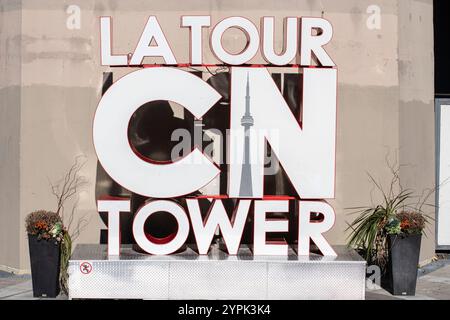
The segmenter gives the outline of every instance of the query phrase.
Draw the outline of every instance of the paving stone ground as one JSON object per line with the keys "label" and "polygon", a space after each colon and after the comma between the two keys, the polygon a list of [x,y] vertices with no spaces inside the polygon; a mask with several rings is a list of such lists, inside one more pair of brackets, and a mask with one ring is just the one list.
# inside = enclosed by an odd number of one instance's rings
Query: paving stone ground
{"label": "paving stone ground", "polygon": [[[415,296],[393,296],[389,293],[381,288],[374,290],[366,289],[366,299],[369,300],[450,300],[450,260],[446,263],[441,263],[436,270],[429,271],[418,278]],[[37,300],[45,298],[33,298],[31,278],[30,275],[16,275],[0,271],[0,300]],[[55,299],[64,300],[68,298],[65,295],[60,295]]]}
{"label": "paving stone ground", "polygon": [[[45,300],[45,298],[35,298],[33,297],[31,277],[30,275],[17,275],[10,273],[0,271],[0,300]],[[56,299],[67,299],[67,297],[63,295],[59,295]],[[54,298],[50,300],[55,300]]]}
{"label": "paving stone ground", "polygon": [[[366,299],[369,300],[450,300],[450,261],[441,261],[436,263],[438,269],[424,272],[422,271],[427,269],[419,270],[419,277],[417,283],[415,296],[393,296],[388,292],[382,289],[372,290],[366,290]],[[421,274],[421,270],[424,274]]]}

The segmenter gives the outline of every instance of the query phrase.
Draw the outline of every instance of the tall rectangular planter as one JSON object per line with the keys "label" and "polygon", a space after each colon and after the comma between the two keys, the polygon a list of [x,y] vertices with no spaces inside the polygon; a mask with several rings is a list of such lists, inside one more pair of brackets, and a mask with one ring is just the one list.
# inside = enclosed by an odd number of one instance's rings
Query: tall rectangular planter
{"label": "tall rectangular planter", "polygon": [[38,240],[36,235],[28,235],[31,269],[32,276],[33,296],[36,297],[56,297],[60,291],[59,281],[60,265],[60,244],[53,240]]}
{"label": "tall rectangular planter", "polygon": [[422,235],[418,234],[416,235],[389,235],[387,239],[388,249],[388,260],[385,272],[381,282],[382,287],[394,295],[415,295],[417,278],[417,273],[419,260],[421,241]]}

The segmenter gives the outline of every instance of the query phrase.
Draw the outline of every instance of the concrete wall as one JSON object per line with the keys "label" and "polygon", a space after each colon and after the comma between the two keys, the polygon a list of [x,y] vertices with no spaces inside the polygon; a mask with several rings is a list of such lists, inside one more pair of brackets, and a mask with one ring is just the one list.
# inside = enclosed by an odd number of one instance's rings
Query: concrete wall
{"label": "concrete wall", "polygon": [[[337,214],[336,226],[326,235],[330,242],[336,244],[346,243],[345,224],[353,219],[345,208],[369,204],[377,199],[366,172],[370,173],[385,185],[390,181],[390,173],[385,161],[386,155],[403,163],[413,163],[412,167],[402,169],[401,175],[406,184],[420,191],[434,184],[433,120],[432,116],[433,82],[432,1],[355,0],[215,1],[208,2],[197,0],[182,1],[44,0],[30,0],[23,3],[22,13],[17,15],[22,34],[21,61],[16,67],[21,69],[20,87],[21,93],[14,101],[21,107],[8,116],[8,125],[12,126],[12,131],[0,128],[2,145],[7,136],[15,132],[14,149],[18,146],[19,123],[12,124],[20,118],[20,176],[18,170],[18,149],[3,169],[17,185],[1,178],[1,198],[6,190],[17,196],[20,192],[20,202],[0,203],[1,235],[7,228],[16,245],[4,263],[23,270],[29,269],[27,246],[23,223],[25,215],[33,210],[42,208],[53,209],[55,205],[48,181],[56,182],[68,169],[77,155],[85,154],[87,162],[81,173],[89,179],[89,183],[80,193],[77,217],[86,216],[90,222],[76,242],[98,242],[98,232],[103,226],[96,212],[94,195],[96,167],[96,158],[92,144],[91,127],[94,111],[101,95],[102,72],[109,71],[110,67],[101,67],[99,60],[99,15],[113,16],[114,51],[120,53],[132,52],[148,16],[156,14],[179,62],[188,62],[188,30],[179,28],[179,15],[198,14],[210,14],[213,26],[222,18],[232,15],[239,15],[251,18],[257,26],[260,17],[269,15],[277,18],[277,31],[281,28],[282,16],[323,16],[332,22],[335,31],[333,40],[326,49],[339,67],[336,199],[332,201]],[[81,9],[81,29],[71,30],[66,27],[67,17],[66,9],[70,5],[78,5]],[[368,14],[366,9],[374,3],[381,8],[381,28],[372,30],[367,27]],[[434,238],[431,232],[423,247],[421,260],[433,257]],[[234,33],[225,36],[225,43],[237,49],[240,43],[234,40]],[[1,39],[10,38],[20,28],[1,30]],[[206,63],[216,62],[204,40]],[[4,228],[3,221],[7,221],[14,226]],[[8,95],[2,94],[2,109]],[[131,71],[127,69],[119,71],[116,76]],[[257,55],[252,62],[263,62]],[[13,74],[12,66],[8,64],[8,73]],[[0,260],[5,255],[0,250]]]}
{"label": "concrete wall", "polygon": [[25,238],[25,234],[19,231],[23,222],[20,218],[20,186],[19,182],[20,172],[19,151],[20,129],[21,101],[21,21],[22,17],[20,3],[1,0],[0,5],[0,120],[0,268],[13,271],[21,267],[19,257],[19,247]]}
{"label": "concrete wall", "polygon": [[[435,188],[435,159],[434,94],[434,77],[433,24],[433,0],[417,0],[415,1],[399,1],[399,60],[398,64],[399,80],[399,111],[400,115],[399,130],[399,156],[401,168],[400,176],[403,186],[424,194],[424,199],[430,190]],[[435,230],[433,221],[426,230],[427,236],[422,239],[421,259],[425,260],[433,255],[435,242]],[[423,209],[434,219],[434,208],[424,205]],[[434,194],[425,203],[435,205]]]}

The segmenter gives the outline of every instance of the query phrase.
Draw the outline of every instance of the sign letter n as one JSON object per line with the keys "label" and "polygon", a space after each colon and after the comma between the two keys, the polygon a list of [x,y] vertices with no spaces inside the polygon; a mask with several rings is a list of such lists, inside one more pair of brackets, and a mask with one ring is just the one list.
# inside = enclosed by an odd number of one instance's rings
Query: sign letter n
{"label": "sign letter n", "polygon": [[[243,136],[247,130],[250,149],[251,183],[252,195],[240,195],[245,142],[244,136],[232,138],[230,142],[230,164],[229,197],[263,198],[264,160],[264,145],[266,141],[270,144],[296,191],[301,199],[319,199],[334,198],[335,171],[336,117],[336,98],[337,70],[333,68],[303,68],[303,91],[301,119],[296,119],[290,109],[266,68],[254,67],[250,68],[240,67],[233,67],[231,74],[231,132],[239,132]],[[251,118],[251,126],[244,130],[243,117],[246,113],[246,104]]]}

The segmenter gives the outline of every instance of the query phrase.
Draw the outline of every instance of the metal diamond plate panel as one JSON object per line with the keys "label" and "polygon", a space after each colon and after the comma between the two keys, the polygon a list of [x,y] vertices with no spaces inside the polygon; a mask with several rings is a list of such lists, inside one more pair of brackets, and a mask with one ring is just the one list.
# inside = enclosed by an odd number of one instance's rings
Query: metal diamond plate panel
{"label": "metal diamond plate panel", "polygon": [[365,289],[365,267],[358,264],[353,264],[309,263],[292,264],[280,263],[268,263],[268,299],[303,299],[307,300],[320,299],[364,299]]}
{"label": "metal diamond plate panel", "polygon": [[[69,288],[71,298],[118,298],[141,299],[168,299],[168,276],[169,264],[166,262],[160,262],[148,263],[145,261],[92,261],[87,260],[76,263],[71,262],[69,269]],[[92,264],[92,271],[87,274],[83,273],[79,268],[86,262]]]}
{"label": "metal diamond plate panel", "polygon": [[169,297],[175,299],[186,299],[186,297],[193,297],[197,299],[265,299],[267,290],[267,263],[262,263],[239,261],[234,262],[228,261],[212,261],[208,262],[200,262],[187,264],[183,262],[170,263],[170,284]]}
{"label": "metal diamond plate panel", "polygon": [[229,256],[220,247],[213,247],[207,256],[198,255],[192,247],[178,254],[167,256],[154,256],[136,253],[129,245],[122,248],[120,257],[108,257],[105,245],[77,245],[69,264],[69,298],[162,299],[364,299],[365,285],[365,262],[353,251],[341,246],[334,247],[338,257],[323,257],[319,255],[299,256],[295,254],[294,248],[290,248],[288,256],[253,256],[249,247],[243,246],[237,256]]}

